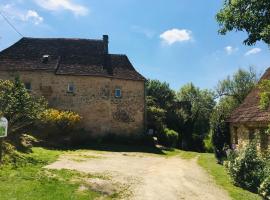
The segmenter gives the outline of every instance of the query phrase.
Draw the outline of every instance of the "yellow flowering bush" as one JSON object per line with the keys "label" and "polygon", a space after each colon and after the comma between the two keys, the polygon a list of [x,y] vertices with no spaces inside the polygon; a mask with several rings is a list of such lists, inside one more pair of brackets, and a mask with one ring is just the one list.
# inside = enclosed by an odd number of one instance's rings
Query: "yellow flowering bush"
{"label": "yellow flowering bush", "polygon": [[81,119],[80,115],[74,112],[70,111],[63,111],[55,109],[46,109],[40,116],[40,121],[44,123],[53,126],[57,126],[60,130],[64,130],[71,129],[77,124],[79,123]]}

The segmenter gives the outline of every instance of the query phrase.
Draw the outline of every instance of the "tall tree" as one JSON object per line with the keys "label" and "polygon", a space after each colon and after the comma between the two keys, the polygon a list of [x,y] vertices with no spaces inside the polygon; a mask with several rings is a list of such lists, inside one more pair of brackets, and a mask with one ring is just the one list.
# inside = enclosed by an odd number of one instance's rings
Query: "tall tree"
{"label": "tall tree", "polygon": [[235,73],[234,73],[232,77],[228,76],[225,80],[219,81],[219,82],[216,88],[216,92],[219,98],[219,101],[211,115],[211,129],[212,139],[214,147],[216,158],[221,162],[224,156],[225,156],[224,147],[230,144],[230,135],[228,127],[227,120],[233,110],[243,102],[245,98],[252,89],[256,84],[258,79],[257,74],[251,67],[248,71],[240,69]]}
{"label": "tall tree", "polygon": [[218,97],[229,96],[236,100],[239,104],[240,104],[255,85],[257,82],[258,78],[256,73],[254,69],[250,68],[247,72],[247,70],[240,69],[235,73],[234,73],[232,77],[228,76],[225,80],[219,81],[218,86],[217,84],[216,90]]}
{"label": "tall tree", "polygon": [[224,6],[219,12],[216,17],[220,25],[219,33],[223,34],[223,35],[230,31],[234,30],[239,31],[246,31],[248,35],[248,38],[244,40],[244,43],[248,45],[252,45],[261,40],[265,42],[266,44],[270,45],[270,0],[224,0]]}
{"label": "tall tree", "polygon": [[182,132],[182,148],[187,149],[185,148],[196,150],[202,150],[203,146],[203,139],[207,134],[210,128],[209,118],[215,105],[214,97],[214,93],[208,90],[202,90],[190,83],[190,84],[185,85],[181,88],[177,94],[178,99],[180,102],[184,102],[188,105],[189,104],[190,106],[185,106],[191,110],[189,111],[185,109],[186,118],[184,125],[184,129]]}

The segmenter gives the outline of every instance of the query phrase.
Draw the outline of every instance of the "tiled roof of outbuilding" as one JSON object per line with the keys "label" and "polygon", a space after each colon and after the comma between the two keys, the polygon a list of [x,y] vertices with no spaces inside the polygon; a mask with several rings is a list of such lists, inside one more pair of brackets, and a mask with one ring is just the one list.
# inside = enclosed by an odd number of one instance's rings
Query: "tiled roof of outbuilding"
{"label": "tiled roof of outbuilding", "polygon": [[[259,108],[259,91],[258,87],[255,87],[248,95],[245,99],[244,101],[238,108],[234,110],[230,117],[229,122],[238,123],[258,122],[269,122],[270,120],[270,106],[267,110],[263,110]],[[270,79],[270,68],[268,68],[265,73],[262,77],[261,80],[266,79]]]}
{"label": "tiled roof of outbuilding", "polygon": [[[22,38],[18,42],[6,49],[0,52],[0,71],[24,71],[43,70],[55,72],[56,75],[71,75],[94,76],[104,76],[124,79],[141,80],[145,80],[145,78],[134,69],[127,56],[110,54],[106,53],[106,43],[102,40],[78,39],[52,38]],[[49,54],[49,58],[47,62],[42,62],[42,57]]]}

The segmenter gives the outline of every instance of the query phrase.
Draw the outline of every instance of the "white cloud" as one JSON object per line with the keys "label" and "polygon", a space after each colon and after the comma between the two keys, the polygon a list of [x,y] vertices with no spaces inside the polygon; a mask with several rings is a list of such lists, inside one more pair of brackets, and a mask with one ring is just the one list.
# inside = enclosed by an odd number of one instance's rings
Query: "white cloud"
{"label": "white cloud", "polygon": [[36,11],[32,10],[23,10],[18,8],[13,5],[15,4],[8,4],[0,6],[0,9],[9,19],[22,21],[25,22],[30,22],[35,24],[36,25],[37,25],[43,22],[43,19]]}
{"label": "white cloud", "polygon": [[245,56],[247,56],[260,53],[262,50],[259,48],[254,48],[250,50],[245,53]]}
{"label": "white cloud", "polygon": [[235,48],[231,46],[226,46],[224,49],[228,55],[230,55],[239,50],[237,49],[239,48]]}
{"label": "white cloud", "polygon": [[43,18],[40,16],[39,15],[36,11],[32,10],[28,10],[25,16],[25,19],[26,21],[31,20],[36,24],[39,24],[43,22]]}
{"label": "white cloud", "polygon": [[189,30],[183,29],[170,29],[172,30],[168,30],[161,34],[160,37],[166,44],[171,45],[177,42],[179,42],[190,41],[192,38],[191,34],[193,33]]}
{"label": "white cloud", "polygon": [[73,13],[78,16],[82,16],[87,15],[89,11],[88,8],[79,4],[72,2],[72,0],[34,0],[39,6],[47,10],[54,11],[67,10],[72,12]]}

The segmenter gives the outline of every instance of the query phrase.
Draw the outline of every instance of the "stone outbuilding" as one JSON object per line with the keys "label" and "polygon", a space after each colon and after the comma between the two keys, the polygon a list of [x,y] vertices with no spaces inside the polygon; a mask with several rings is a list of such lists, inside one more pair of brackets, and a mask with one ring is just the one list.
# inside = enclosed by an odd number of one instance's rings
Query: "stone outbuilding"
{"label": "stone outbuilding", "polygon": [[105,34],[101,40],[85,39],[51,38],[23,38],[8,48],[0,52],[0,79],[11,80],[18,75],[25,85],[26,88],[31,94],[43,96],[48,100],[49,106],[58,109],[75,111],[82,116],[82,121],[81,126],[96,136],[109,134],[130,135],[138,135],[144,133],[145,121],[145,78],[139,73],[135,69],[126,55],[114,54],[110,54],[108,49],[109,38]]}
{"label": "stone outbuilding", "polygon": [[[230,125],[230,129],[231,141],[232,146],[238,148],[242,148],[251,141],[256,138],[258,139],[258,147],[263,150],[270,148],[270,135],[265,132],[270,124],[270,108],[263,110],[259,108],[259,90],[256,86],[247,96],[242,104],[236,109],[232,113],[228,121]],[[260,80],[266,79],[270,79],[270,68],[268,68],[265,73]]]}

